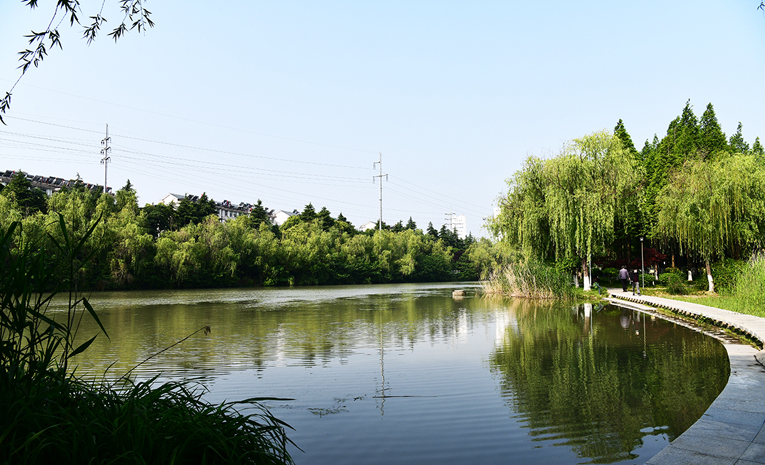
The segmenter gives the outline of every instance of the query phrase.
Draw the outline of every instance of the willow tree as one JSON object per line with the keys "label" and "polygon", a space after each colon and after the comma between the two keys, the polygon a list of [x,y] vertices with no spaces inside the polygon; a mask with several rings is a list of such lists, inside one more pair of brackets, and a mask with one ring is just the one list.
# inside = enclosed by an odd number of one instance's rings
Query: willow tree
{"label": "willow tree", "polygon": [[600,131],[576,140],[566,146],[561,155],[545,162],[545,201],[550,230],[550,238],[556,254],[556,259],[578,259],[581,263],[585,290],[590,290],[590,273],[587,265],[594,253],[604,253],[614,237],[616,217],[624,218],[624,212],[635,210],[631,206],[637,202],[640,181],[643,177],[640,165],[617,137],[605,131]]}
{"label": "willow tree", "polygon": [[685,253],[701,258],[705,262],[709,292],[715,292],[710,262],[714,259],[750,246],[761,245],[765,226],[765,171],[756,161],[754,156],[737,154],[714,163],[697,160],[689,160],[678,170],[671,175],[670,181],[659,193],[656,200],[658,213],[656,231],[659,237],[677,242]]}
{"label": "willow tree", "polygon": [[500,213],[490,224],[491,231],[504,241],[519,248],[527,255],[542,257],[552,253],[557,261],[576,261],[581,263],[585,290],[590,290],[590,273],[587,265],[593,254],[604,252],[613,240],[616,218],[625,218],[624,212],[635,210],[629,206],[638,201],[639,183],[643,178],[638,162],[623,145],[619,138],[604,130],[576,139],[565,147],[561,154],[551,159],[528,158],[523,169],[508,180],[508,194],[499,200]]}

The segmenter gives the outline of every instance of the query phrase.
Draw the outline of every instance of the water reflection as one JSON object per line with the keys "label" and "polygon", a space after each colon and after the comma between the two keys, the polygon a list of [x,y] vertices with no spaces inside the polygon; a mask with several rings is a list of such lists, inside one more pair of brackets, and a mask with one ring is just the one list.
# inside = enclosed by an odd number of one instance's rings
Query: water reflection
{"label": "water reflection", "polygon": [[716,341],[636,311],[614,307],[605,307],[596,312],[587,304],[575,307],[571,312],[554,311],[552,304],[545,308],[517,302],[513,305],[514,325],[507,328],[500,343],[489,357],[493,371],[499,375],[503,393],[510,408],[522,418],[535,440],[571,447],[579,456],[592,458],[592,462],[607,463],[636,458],[634,451],[642,447],[646,435],[665,434],[671,441],[699,418],[725,385],[729,368],[723,347]]}
{"label": "water reflection", "polygon": [[[112,362],[114,375],[123,373],[145,358],[206,325],[213,327],[211,336],[198,335],[140,367],[138,376],[201,378],[210,387],[209,399],[218,401],[266,395],[297,399],[272,405],[278,415],[297,429],[291,436],[306,453],[296,455],[298,463],[506,463],[509,456],[519,463],[643,463],[698,418],[727,382],[727,354],[718,342],[674,324],[620,308],[593,304],[575,306],[477,297],[471,292],[463,299],[451,298],[452,285],[351,286],[291,289],[198,291],[96,294],[92,298],[112,339],[100,338],[80,361],[80,373],[100,373]],[[83,336],[96,330],[86,327]]]}

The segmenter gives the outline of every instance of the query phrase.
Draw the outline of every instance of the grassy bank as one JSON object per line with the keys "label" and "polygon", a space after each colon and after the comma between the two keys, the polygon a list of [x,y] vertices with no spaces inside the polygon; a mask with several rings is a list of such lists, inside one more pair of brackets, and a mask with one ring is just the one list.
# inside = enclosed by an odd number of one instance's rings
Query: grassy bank
{"label": "grassy bank", "polygon": [[687,286],[680,288],[681,292],[672,292],[673,288],[648,288],[643,290],[645,294],[685,301],[765,318],[765,256],[756,253],[734,277],[734,283],[730,291],[720,294],[712,294]]}

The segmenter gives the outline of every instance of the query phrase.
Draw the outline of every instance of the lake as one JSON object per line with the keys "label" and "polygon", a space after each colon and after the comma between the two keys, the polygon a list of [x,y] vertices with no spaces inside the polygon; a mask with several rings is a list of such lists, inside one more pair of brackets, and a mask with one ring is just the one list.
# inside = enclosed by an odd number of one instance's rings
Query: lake
{"label": "lake", "polygon": [[[100,336],[89,350],[77,357],[79,374],[100,374],[111,364],[109,376],[119,376],[146,358],[209,324],[212,334],[199,333],[140,366],[134,373],[141,379],[160,374],[162,379],[194,379],[208,388],[205,398],[213,402],[268,396],[295,399],[267,403],[273,414],[295,428],[288,435],[304,452],[292,449],[296,464],[407,464],[522,463],[527,464],[644,463],[695,422],[725,386],[729,373],[727,354],[719,341],[665,320],[615,306],[523,301],[479,296],[475,286],[457,283],[290,288],[115,292],[92,294],[91,300],[112,340]],[[96,329],[85,319],[80,341]],[[452,289],[467,289],[466,298],[452,299]]]}

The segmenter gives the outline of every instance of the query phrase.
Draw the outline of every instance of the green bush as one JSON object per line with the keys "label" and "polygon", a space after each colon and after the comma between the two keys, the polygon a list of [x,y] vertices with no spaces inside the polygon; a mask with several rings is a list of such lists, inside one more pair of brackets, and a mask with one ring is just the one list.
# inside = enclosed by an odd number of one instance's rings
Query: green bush
{"label": "green bush", "polygon": [[[662,286],[669,286],[670,281],[677,280],[682,280],[683,278],[682,272],[675,268],[673,269],[674,271],[670,272],[666,271],[660,274],[657,283]],[[672,269],[671,267],[667,270]]]}
{"label": "green bush", "polygon": [[732,292],[736,283],[736,279],[746,267],[746,262],[741,260],[737,260],[730,258],[726,258],[722,260],[711,264],[713,280],[715,289],[718,293],[728,294]]}
{"label": "green bush", "polygon": [[667,276],[667,290],[670,294],[677,295],[687,295],[689,292],[688,286],[686,284],[686,279],[684,279],[680,273],[667,273],[661,276]]}

